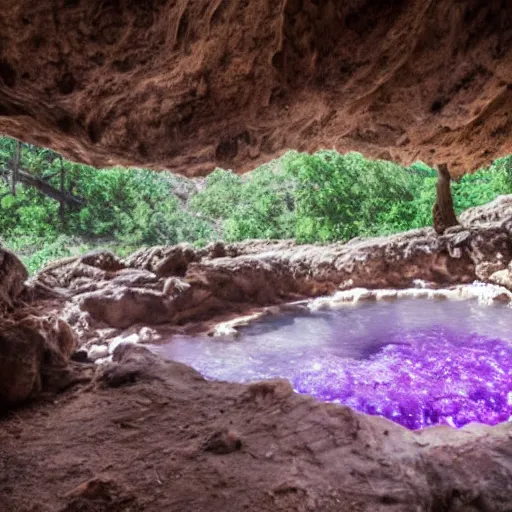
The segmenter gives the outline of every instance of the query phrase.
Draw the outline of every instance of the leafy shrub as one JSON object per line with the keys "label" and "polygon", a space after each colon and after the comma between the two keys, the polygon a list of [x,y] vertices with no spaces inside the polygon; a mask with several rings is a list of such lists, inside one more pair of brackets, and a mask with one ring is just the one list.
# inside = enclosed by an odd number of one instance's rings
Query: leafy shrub
{"label": "leafy shrub", "polygon": [[411,224],[414,215],[409,206],[420,183],[420,178],[389,162],[368,160],[358,153],[349,153],[343,156],[334,151],[322,151],[313,155],[297,154],[287,160],[287,169],[297,180],[296,196],[297,212],[296,236],[299,241],[322,241],[347,240],[355,236],[377,234],[402,228]]}
{"label": "leafy shrub", "polygon": [[294,236],[295,215],[294,210],[294,184],[285,173],[277,171],[269,165],[262,167],[243,177],[236,175],[231,171],[217,170],[207,178],[204,189],[195,195],[191,202],[191,208],[198,213],[201,217],[209,219],[219,226],[223,238],[229,241],[238,241],[250,238],[289,238]]}
{"label": "leafy shrub", "polygon": [[87,245],[82,244],[78,241],[64,235],[61,235],[54,239],[48,239],[26,236],[12,239],[5,241],[3,245],[16,252],[31,274],[48,264],[50,262],[59,259],[80,254],[90,249]]}

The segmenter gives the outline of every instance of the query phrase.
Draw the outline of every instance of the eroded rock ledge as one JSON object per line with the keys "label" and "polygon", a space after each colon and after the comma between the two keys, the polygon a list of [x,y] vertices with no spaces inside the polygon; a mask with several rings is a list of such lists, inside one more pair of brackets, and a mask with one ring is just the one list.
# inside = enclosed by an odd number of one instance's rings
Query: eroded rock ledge
{"label": "eroded rock ledge", "polygon": [[3,0],[0,21],[0,131],[29,142],[52,147],[70,158],[101,166],[117,163],[160,168],[164,167],[189,176],[205,174],[218,165],[242,171],[253,168],[288,148],[311,151],[323,147],[336,147],[339,151],[358,150],[370,156],[396,160],[407,164],[418,158],[430,164],[446,163],[454,173],[471,171],[499,156],[512,153],[510,112],[512,101],[512,3],[501,0],[438,1],[314,0],[241,1],[237,0],[155,0],[139,2]]}
{"label": "eroded rock ledge", "polygon": [[75,329],[83,345],[92,345],[142,329],[142,337],[150,341],[152,332],[168,333],[197,329],[206,330],[211,319],[247,312],[254,308],[284,303],[303,298],[331,294],[337,291],[360,287],[373,288],[409,288],[419,279],[434,288],[470,283],[476,280],[507,284],[507,266],[512,259],[512,197],[505,196],[485,207],[471,210],[461,217],[463,225],[449,229],[443,237],[428,228],[382,238],[356,239],[346,244],[318,245],[298,245],[291,241],[253,241],[235,244],[217,243],[199,250],[185,245],[144,249],[121,261],[107,253],[99,253],[51,264],[27,283],[35,296],[46,297],[51,289],[55,308]]}

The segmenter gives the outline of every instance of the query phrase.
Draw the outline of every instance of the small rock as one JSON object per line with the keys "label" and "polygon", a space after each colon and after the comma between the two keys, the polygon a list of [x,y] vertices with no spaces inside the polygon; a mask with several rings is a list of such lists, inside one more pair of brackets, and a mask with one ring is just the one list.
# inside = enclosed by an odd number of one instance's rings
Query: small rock
{"label": "small rock", "polygon": [[442,290],[435,290],[434,292],[433,290],[429,296],[431,298],[438,301],[447,300],[448,298],[446,292]]}
{"label": "small rock", "polygon": [[[95,378],[96,382],[105,387],[110,387],[114,388],[132,384],[141,380],[153,380],[158,378],[158,370],[160,362],[160,358],[143,347],[132,344],[120,344],[112,356],[112,360],[110,363],[98,368]],[[105,360],[98,360],[96,363],[107,360],[111,358],[105,358]]]}
{"label": "small rock", "polygon": [[398,295],[396,290],[379,290],[376,294],[376,299],[379,301],[391,301],[396,300]]}
{"label": "small rock", "polygon": [[293,394],[293,389],[289,381],[282,379],[275,379],[266,381],[256,382],[248,385],[248,394],[251,400],[267,399],[283,399]]}
{"label": "small rock", "polygon": [[495,295],[492,299],[495,302],[506,304],[510,302],[511,298],[508,293],[502,292],[504,293],[499,293]]}
{"label": "small rock", "polygon": [[206,248],[210,254],[210,258],[214,259],[215,258],[221,258],[226,256],[226,250],[223,242],[211,242]]}
{"label": "small rock", "polygon": [[340,284],[338,288],[341,290],[345,290],[352,289],[354,286],[354,281],[353,279],[349,279],[347,280],[346,280],[341,283]]}
{"label": "small rock", "polygon": [[428,298],[429,294],[429,290],[423,289],[413,289],[411,290],[410,291],[410,297],[416,299],[423,299]]}
{"label": "small rock", "polygon": [[366,301],[372,301],[376,300],[375,294],[370,290],[364,289],[356,289],[356,291],[354,291],[354,295],[353,300],[356,303]]}
{"label": "small rock", "polygon": [[475,269],[475,273],[478,279],[482,281],[487,281],[495,273],[505,269],[504,263],[500,261],[495,262],[483,262],[476,265]]}
{"label": "small rock", "polygon": [[135,333],[125,337],[121,336],[115,337],[109,345],[108,352],[112,355],[118,346],[125,345],[136,345],[140,340],[139,336]]}
{"label": "small rock", "polygon": [[504,287],[512,291],[512,272],[508,269],[504,269],[506,270],[501,270],[493,273],[489,278],[490,282]]}
{"label": "small rock", "polygon": [[209,332],[209,335],[213,337],[226,337],[231,336],[236,337],[239,333],[234,327],[226,322],[227,323],[223,323],[216,326],[215,329]]}
{"label": "small rock", "polygon": [[107,510],[118,511],[139,510],[136,497],[131,493],[120,487],[116,482],[109,478],[103,477],[96,477],[81,484],[69,492],[64,496],[68,501],[67,506],[60,511],[65,512],[75,512],[80,511],[87,512],[91,512]]}
{"label": "small rock", "polygon": [[163,292],[165,295],[174,296],[178,295],[190,289],[191,285],[180,279],[175,277],[171,277],[166,280],[163,288]]}
{"label": "small rock", "polygon": [[77,362],[81,363],[85,363],[88,362],[88,353],[87,351],[83,349],[79,349],[72,353],[70,357],[71,360]]}
{"label": "small rock", "polygon": [[108,363],[112,361],[112,357],[110,354],[108,357],[97,359],[94,363],[99,366],[100,365],[102,365]]}
{"label": "small rock", "polygon": [[93,361],[107,357],[109,354],[109,350],[108,346],[104,345],[91,345],[88,350],[88,351],[87,355],[89,360],[95,362]]}
{"label": "small rock", "polygon": [[78,497],[89,500],[98,501],[112,501],[115,490],[115,483],[109,479],[99,478],[94,478],[81,484],[67,493],[65,497]]}
{"label": "small rock", "polygon": [[158,336],[155,330],[152,329],[148,327],[144,327],[140,329],[139,334],[140,341],[144,343],[149,343],[155,340]]}
{"label": "small rock", "polygon": [[233,430],[220,430],[211,434],[203,443],[202,448],[205,451],[211,452],[219,455],[231,453],[241,449],[242,443],[239,435]]}

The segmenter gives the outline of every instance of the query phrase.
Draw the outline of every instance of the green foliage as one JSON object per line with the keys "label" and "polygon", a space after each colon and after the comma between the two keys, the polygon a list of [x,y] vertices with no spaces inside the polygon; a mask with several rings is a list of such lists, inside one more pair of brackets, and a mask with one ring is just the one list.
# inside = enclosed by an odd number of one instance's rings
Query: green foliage
{"label": "green foliage", "polygon": [[452,185],[452,189],[454,197],[454,204],[457,214],[470,207],[484,204],[492,200],[498,195],[508,194],[512,193],[512,159],[508,157],[496,161],[487,172],[483,170],[473,174],[469,174],[462,177],[459,182]]}
{"label": "green foliage", "polygon": [[[4,244],[18,252],[29,269],[34,271],[53,259],[76,255],[94,248],[107,248],[123,256],[142,246],[172,244],[187,241],[201,246],[215,239],[237,241],[252,238],[296,238],[302,242],[344,241],[356,236],[381,235],[431,225],[437,176],[435,171],[420,161],[406,168],[385,161],[365,159],[360,153],[341,154],[325,150],[312,154],[290,152],[241,177],[229,170],[216,169],[206,180],[189,180],[164,172],[158,173],[146,170],[116,168],[101,170],[67,161],[53,151],[22,144],[21,168],[57,188],[84,199],[86,205],[80,209],[61,205],[33,188],[18,184],[16,195],[11,195],[5,169],[9,168],[17,144],[12,139],[0,138],[0,195],[0,236]],[[512,156],[497,161],[488,169],[466,176],[452,184],[456,212],[490,201],[500,194],[512,193]]]}
{"label": "green foliage", "polygon": [[266,165],[243,177],[236,175],[232,172],[218,169],[207,178],[204,189],[191,200],[191,208],[203,217],[214,221],[220,228],[224,239],[228,241],[238,241],[250,238],[289,238],[294,236],[295,217],[294,206],[294,183],[285,173],[279,172],[272,166]]}
{"label": "green foliage", "polygon": [[243,185],[242,178],[231,171],[225,171],[221,169],[217,169],[206,178],[204,189],[193,197],[190,202],[191,208],[195,211],[210,219],[220,219],[229,217],[233,210],[240,203],[241,190]]}
{"label": "green foliage", "polygon": [[25,236],[17,238],[13,238],[4,242],[4,244],[17,253],[29,271],[34,272],[54,260],[76,255],[86,251],[91,248],[69,237],[62,235],[50,241],[44,238]]}
{"label": "green foliage", "polygon": [[[186,209],[174,193],[189,194],[195,191],[195,186],[187,181],[166,173],[157,173],[146,170],[116,168],[101,170],[64,160],[54,152],[22,144],[21,169],[46,181],[58,190],[63,186],[65,192],[85,199],[85,207],[79,209],[64,205],[64,214],[60,216],[60,205],[34,188],[18,184],[15,195],[10,194],[10,183],[0,181],[0,235],[6,245],[20,253],[31,270],[35,270],[50,260],[89,250],[95,247],[109,245],[124,253],[128,247],[134,250],[142,246],[165,244],[174,244],[186,241],[202,245],[218,237],[211,224]],[[9,168],[14,152],[15,142],[6,138],[0,138],[0,170]],[[61,185],[61,170],[64,178]]]}
{"label": "green foliage", "polygon": [[287,162],[288,171],[297,179],[296,199],[297,207],[296,235],[299,241],[323,241],[346,240],[359,235],[371,235],[399,229],[411,224],[413,213],[409,206],[419,185],[420,178],[414,174],[405,172],[403,168],[388,162],[367,160],[359,153],[340,154],[334,151],[322,151],[313,155],[297,154]]}

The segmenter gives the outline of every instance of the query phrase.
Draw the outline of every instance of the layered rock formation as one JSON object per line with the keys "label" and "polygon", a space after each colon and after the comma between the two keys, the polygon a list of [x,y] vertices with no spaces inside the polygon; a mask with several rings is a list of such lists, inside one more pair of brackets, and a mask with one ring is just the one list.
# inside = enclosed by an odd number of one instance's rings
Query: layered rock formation
{"label": "layered rock formation", "polygon": [[73,374],[73,370],[69,365],[69,358],[77,344],[76,337],[68,324],[60,318],[39,318],[31,315],[27,315],[17,321],[0,318],[0,413],[12,407],[37,397],[43,392],[50,393],[60,392],[81,380],[79,376]]}
{"label": "layered rock formation", "polygon": [[512,153],[510,112],[512,103],[512,4],[504,0],[432,1],[320,0],[241,1],[237,0],[154,0],[145,2],[61,0],[57,2],[5,0],[0,18],[0,131],[23,140],[56,149],[72,159],[102,166],[120,163],[170,169],[190,176],[205,174],[218,165],[242,171],[250,169],[287,149],[313,150],[323,147],[360,151],[367,155],[409,163],[419,158],[430,164],[446,163],[454,174],[473,170],[499,156]]}
{"label": "layered rock formation", "polygon": [[[346,244],[318,245],[298,245],[291,241],[253,241],[235,244],[215,243],[203,249],[195,249],[187,245],[142,249],[123,261],[108,252],[98,252],[53,263],[25,282],[27,274],[21,262],[9,251],[1,251],[2,304],[3,309],[0,366],[4,368],[0,406],[20,402],[41,392],[64,387],[74,381],[73,372],[68,365],[71,352],[76,349],[74,359],[92,361],[107,358],[119,344],[156,341],[176,333],[211,331],[218,323],[249,313],[264,314],[267,307],[355,288],[385,289],[410,288],[419,280],[432,288],[448,287],[478,280],[512,288],[510,273],[512,258],[512,198],[504,195],[488,205],[470,210],[461,216],[462,225],[449,228],[444,236],[439,236],[430,228],[379,238],[355,239]],[[59,385],[50,384],[53,369]],[[507,294],[496,293],[505,300]],[[230,323],[224,329],[233,329]]]}
{"label": "layered rock formation", "polygon": [[57,315],[41,315],[37,308],[27,307],[27,302],[33,298],[25,284],[28,274],[20,260],[12,252],[0,248],[0,413],[13,406],[17,405],[37,396],[42,392],[59,392],[78,381],[69,365],[69,358],[77,345],[76,337],[69,325]]}
{"label": "layered rock formation", "polygon": [[25,282],[28,277],[28,273],[24,266],[15,254],[7,250],[0,250],[0,311],[12,310],[18,301],[24,290]]}

